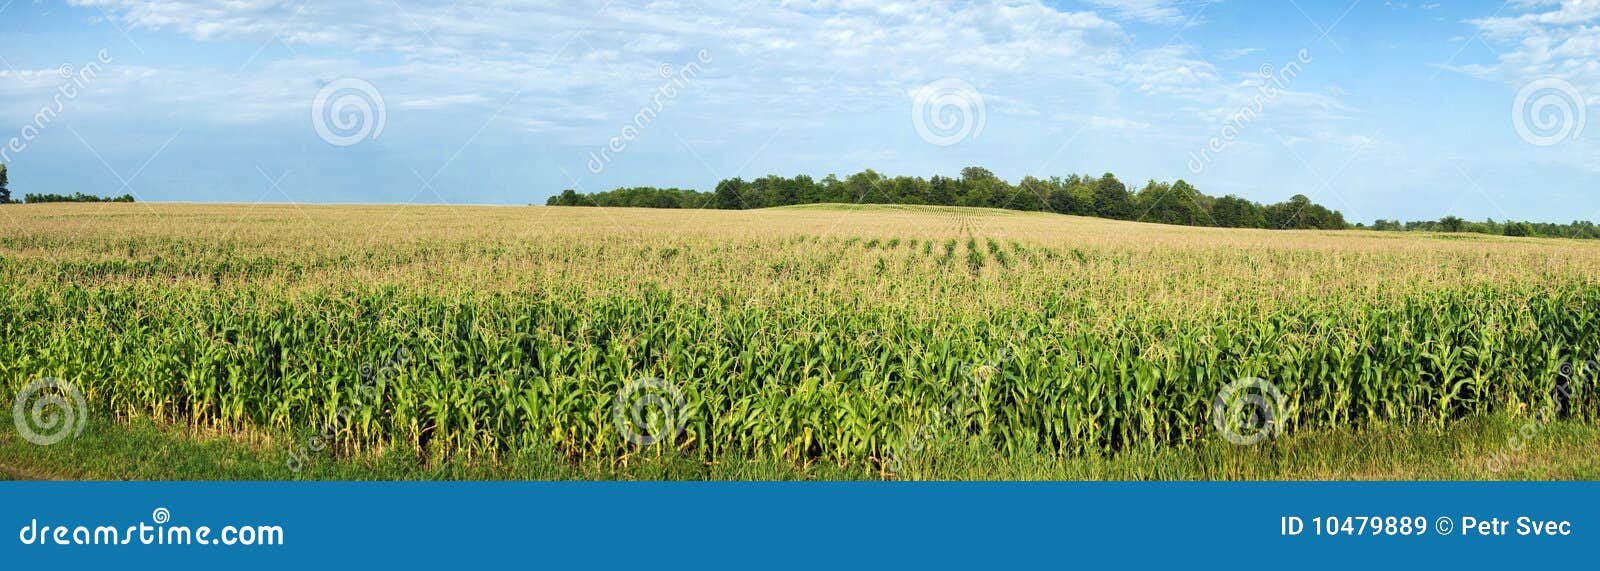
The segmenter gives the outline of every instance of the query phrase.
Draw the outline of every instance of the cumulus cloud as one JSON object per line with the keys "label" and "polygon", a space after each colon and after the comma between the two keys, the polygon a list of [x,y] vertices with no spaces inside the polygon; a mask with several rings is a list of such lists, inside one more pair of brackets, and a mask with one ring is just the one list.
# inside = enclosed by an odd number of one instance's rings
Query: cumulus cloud
{"label": "cumulus cloud", "polygon": [[1110,9],[1122,17],[1155,24],[1170,25],[1184,24],[1190,20],[1180,8],[1178,0],[1087,0],[1090,4]]}
{"label": "cumulus cloud", "polygon": [[1460,66],[1460,70],[1479,77],[1496,79],[1519,84],[1545,77],[1562,78],[1578,86],[1595,101],[1600,101],[1600,3],[1592,0],[1521,0],[1513,3],[1496,15],[1469,21],[1486,41],[1504,44],[1494,63]]}
{"label": "cumulus cloud", "polygon": [[[1242,57],[1284,62],[1294,55],[1252,48],[1205,54],[1186,42],[1155,43],[1128,31],[1128,26],[1197,26],[1210,2],[1199,0],[1096,0],[1067,4],[1037,0],[974,2],[891,0],[788,0],[778,3],[695,0],[634,0],[524,3],[492,0],[361,2],[313,2],[305,0],[70,0],[138,36],[177,37],[240,58],[139,58],[139,67],[118,63],[104,81],[104,93],[117,93],[114,109],[181,113],[186,120],[226,127],[304,123],[318,89],[340,78],[357,77],[380,89],[396,134],[415,118],[461,119],[468,134],[487,120],[525,141],[590,148],[603,143],[657,98],[672,71],[696,62],[698,71],[664,117],[660,141],[735,141],[727,146],[753,145],[777,131],[807,131],[815,141],[849,130],[834,117],[907,117],[914,94],[933,81],[956,77],[981,91],[993,129],[1018,126],[1044,134],[1085,130],[1092,136],[1117,136],[1138,144],[1165,144],[1210,136],[1257,92]],[[1355,112],[1335,97],[1294,87],[1275,100],[1262,123],[1289,134],[1321,132]],[[16,99],[35,106],[54,70],[22,70],[0,88],[0,105]],[[879,147],[839,149],[858,158]]]}
{"label": "cumulus cloud", "polygon": [[[268,49],[274,56],[241,63],[242,69],[206,69],[189,96],[242,97],[263,109],[286,88],[305,92],[278,102],[304,106],[316,85],[343,75],[357,75],[397,94],[402,106],[413,108],[492,107],[515,95],[569,101],[556,107],[516,105],[507,112],[530,125],[564,124],[606,108],[631,114],[659,86],[661,66],[691,63],[702,51],[711,55],[695,89],[708,104],[753,106],[771,113],[807,114],[824,109],[892,101],[915,86],[945,76],[959,76],[994,89],[1024,91],[1031,76],[1041,82],[1068,76],[1108,84],[1130,70],[1125,64],[1136,54],[1120,24],[1093,12],[1056,9],[1034,0],[991,3],[872,2],[852,0],[804,0],[775,4],[671,1],[514,4],[494,1],[363,3],[316,3],[287,0],[243,0],[221,3],[198,0],[73,0],[76,4],[94,6],[127,29],[178,33],[199,42],[239,42]],[[281,45],[294,52],[287,56],[270,49]],[[166,69],[179,77],[198,70]],[[350,65],[328,65],[333,58]]]}

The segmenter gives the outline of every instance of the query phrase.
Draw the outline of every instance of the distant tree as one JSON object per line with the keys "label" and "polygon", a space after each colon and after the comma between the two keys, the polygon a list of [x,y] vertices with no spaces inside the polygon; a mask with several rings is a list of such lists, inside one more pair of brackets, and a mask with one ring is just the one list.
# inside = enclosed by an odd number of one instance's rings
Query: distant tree
{"label": "distant tree", "polygon": [[1205,225],[1211,218],[1201,207],[1199,192],[1182,179],[1172,184],[1163,183],[1152,180],[1135,196],[1135,202],[1138,212],[1143,213],[1144,221],[1183,225]]}
{"label": "distant tree", "polygon": [[751,209],[763,208],[769,206],[780,206],[776,181],[782,179],[774,174],[751,181],[745,188],[742,194],[744,208]]}
{"label": "distant tree", "polygon": [[850,202],[855,203],[885,203],[887,197],[879,187],[885,179],[882,175],[871,169],[867,169],[860,172],[846,177],[842,183]]}
{"label": "distant tree", "polygon": [[58,203],[62,202],[71,203],[132,203],[136,199],[130,194],[112,197],[104,197],[80,193],[75,193],[71,195],[65,195],[49,193],[41,194],[28,193],[24,195],[24,203]]}
{"label": "distant tree", "polygon": [[1112,174],[1108,172],[1095,182],[1093,192],[1093,202],[1095,215],[1106,218],[1123,219],[1130,219],[1135,215],[1133,197],[1127,190],[1125,185]]}
{"label": "distant tree", "polygon": [[1504,226],[1504,235],[1516,237],[1529,237],[1538,235],[1536,231],[1532,225],[1526,222],[1508,222]]}
{"label": "distant tree", "polygon": [[961,196],[956,200],[956,205],[978,207],[1009,208],[1013,206],[1013,190],[1007,182],[1000,179],[986,168],[971,166],[962,169],[960,182]]}
{"label": "distant tree", "polygon": [[821,188],[816,181],[807,175],[799,175],[795,177],[790,185],[794,199],[794,204],[809,204],[824,202],[821,192]]}
{"label": "distant tree", "polygon": [[1313,203],[1305,195],[1295,194],[1289,201],[1273,204],[1266,207],[1266,217],[1269,227],[1283,229],[1344,229],[1349,227],[1341,213]]}
{"label": "distant tree", "polygon": [[1228,195],[1215,200],[1212,209],[1212,216],[1217,226],[1237,228],[1263,228],[1267,226],[1265,211],[1261,206],[1253,202],[1234,195]]}
{"label": "distant tree", "polygon": [[928,204],[927,198],[930,191],[930,187],[928,181],[920,177],[896,177],[893,182],[894,202],[901,204]]}
{"label": "distant tree", "polygon": [[645,206],[653,208],[681,208],[679,197],[677,193],[664,190],[660,190],[651,194],[650,200],[645,203]]}
{"label": "distant tree", "polygon": [[771,179],[770,189],[771,199],[775,204],[784,205],[798,204],[799,200],[796,181],[774,175],[765,178]]}
{"label": "distant tree", "polygon": [[1309,227],[1304,224],[1302,214],[1310,203],[1309,198],[1300,194],[1296,194],[1287,201],[1273,204],[1267,207],[1267,220],[1272,228],[1283,229],[1292,229]]}
{"label": "distant tree", "polygon": [[0,164],[0,204],[10,203],[11,199],[11,194],[8,185],[8,177],[7,166],[3,164]]}
{"label": "distant tree", "polygon": [[854,199],[849,196],[841,180],[834,174],[830,173],[824,177],[819,185],[819,202],[840,203],[850,202]]}
{"label": "distant tree", "polygon": [[1065,201],[1069,209],[1061,212],[1065,213],[1086,216],[1095,216],[1095,205],[1093,181],[1094,180],[1074,175],[1061,182],[1066,191]]}
{"label": "distant tree", "polygon": [[[1110,172],[1098,177],[1078,174],[1044,180],[1030,176],[1013,185],[983,167],[962,168],[961,178],[900,176],[888,177],[869,169],[841,178],[830,173],[819,181],[803,175],[790,178],[773,174],[747,182],[739,178],[720,181],[711,193],[675,188],[629,187],[587,194],[568,189],[546,200],[547,205],[653,208],[697,208],[748,209],[812,203],[878,203],[956,205],[1131,219],[1148,212],[1145,219],[1173,224],[1265,228],[1313,228],[1336,229],[1349,227],[1340,213],[1311,202],[1309,198],[1299,194],[1285,202],[1267,206],[1236,196],[1210,197],[1183,180],[1170,183],[1151,181],[1136,195]],[[1590,222],[1575,222],[1571,225],[1530,225],[1541,235],[1600,238],[1600,229]],[[85,195],[29,195],[28,201],[66,201],[109,200]],[[1473,230],[1499,232],[1502,226],[1492,221],[1470,225]],[[1434,228],[1435,222],[1406,223],[1405,228]],[[1380,221],[1373,227],[1382,228],[1387,223],[1399,228],[1399,222]],[[113,200],[132,200],[131,196]]]}
{"label": "distant tree", "polygon": [[981,179],[976,181],[963,179],[959,182],[960,192],[955,204],[960,206],[977,207],[987,207],[994,201],[992,185]]}
{"label": "distant tree", "polygon": [[578,206],[580,203],[580,196],[572,189],[565,189],[559,195],[551,196],[547,201],[546,206]]}
{"label": "distant tree", "polygon": [[1149,180],[1144,187],[1134,194],[1134,205],[1136,210],[1143,215],[1142,221],[1165,223],[1166,214],[1162,209],[1163,204],[1171,200],[1170,194],[1171,184]]}
{"label": "distant tree", "polygon": [[740,177],[719,182],[714,191],[716,209],[722,209],[737,210],[745,208],[742,196],[745,189],[746,184]]}
{"label": "distant tree", "polygon": [[970,166],[962,169],[961,174],[961,178],[965,181],[971,182],[976,181],[980,181],[993,180],[998,178],[993,172],[985,168],[976,166]]}
{"label": "distant tree", "polygon": [[1187,224],[1199,226],[1215,225],[1215,221],[1211,214],[1215,204],[1215,198],[1204,194],[1184,180],[1180,179],[1173,183],[1172,191],[1175,195],[1183,200],[1182,211],[1187,213]]}
{"label": "distant tree", "polygon": [[1327,229],[1331,230],[1338,229],[1346,229],[1348,225],[1340,212],[1331,210],[1317,204],[1309,204],[1302,211],[1300,219],[1303,228]]}
{"label": "distant tree", "polygon": [[1047,199],[1047,203],[1050,211],[1062,214],[1083,214],[1078,208],[1070,189],[1066,187],[1054,187],[1050,189]]}
{"label": "distant tree", "polygon": [[936,175],[929,181],[928,203],[939,205],[950,205],[954,204],[960,190],[959,185],[954,179]]}
{"label": "distant tree", "polygon": [[1054,210],[1049,205],[1049,195],[1052,189],[1051,183],[1030,176],[1026,176],[1020,182],[1012,195],[1010,208],[1027,211],[1035,211]]}
{"label": "distant tree", "polygon": [[1590,239],[1600,239],[1600,226],[1588,221],[1575,221],[1570,224],[1559,224],[1543,222],[1523,222],[1509,221],[1502,223],[1489,219],[1483,222],[1469,222],[1453,216],[1436,221],[1417,221],[1403,222],[1379,219],[1374,223],[1373,228],[1378,230],[1433,231],[1465,231],[1510,236],[1530,236]]}

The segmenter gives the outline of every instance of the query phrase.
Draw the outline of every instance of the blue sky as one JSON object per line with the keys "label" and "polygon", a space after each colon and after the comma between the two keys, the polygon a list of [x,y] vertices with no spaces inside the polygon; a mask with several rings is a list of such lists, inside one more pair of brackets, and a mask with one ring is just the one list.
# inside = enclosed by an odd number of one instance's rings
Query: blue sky
{"label": "blue sky", "polygon": [[[1531,0],[1470,2],[1115,0],[973,3],[825,0],[754,3],[677,0],[592,2],[171,0],[153,2],[0,0],[0,162],[10,163],[13,192],[132,193],[147,201],[468,203],[527,205],[569,187],[591,192],[635,184],[710,189],[719,178],[852,172],[869,167],[888,174],[954,175],[965,165],[984,165],[1006,178],[1112,172],[1129,181],[1186,179],[1205,192],[1272,202],[1303,193],[1360,221],[1384,218],[1600,219],[1600,151],[1589,145],[1588,101],[1600,102],[1600,2]],[[597,152],[626,134],[626,146],[595,168]],[[1263,72],[1285,69],[1267,97]],[[955,122],[941,128],[921,110]]]}

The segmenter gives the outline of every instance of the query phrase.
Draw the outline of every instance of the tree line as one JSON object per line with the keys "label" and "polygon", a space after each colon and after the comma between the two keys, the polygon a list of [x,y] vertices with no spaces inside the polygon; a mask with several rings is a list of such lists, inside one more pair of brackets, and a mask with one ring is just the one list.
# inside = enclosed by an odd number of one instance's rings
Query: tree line
{"label": "tree line", "polygon": [[28,204],[69,202],[70,203],[132,203],[136,199],[130,194],[112,197],[104,197],[81,193],[75,193],[71,195],[55,194],[48,193],[42,194],[29,193],[24,195],[23,202]]}
{"label": "tree line", "polygon": [[751,209],[790,205],[827,203],[935,205],[999,208],[1183,225],[1246,228],[1339,229],[1350,227],[1340,212],[1315,204],[1301,194],[1281,203],[1263,204],[1232,195],[1215,197],[1204,194],[1182,179],[1172,183],[1151,180],[1135,192],[1109,172],[1101,176],[1079,175],[1041,179],[1029,176],[1014,185],[981,167],[967,167],[958,178],[935,176],[928,178],[904,176],[888,177],[869,169],[842,179],[831,174],[818,180],[804,174],[790,178],[772,175],[748,181],[738,178],[721,180],[711,193],[674,188],[635,187],[585,194],[568,189],[546,200],[549,206],[607,206],[618,207]]}
{"label": "tree line", "polygon": [[[1517,221],[1497,222],[1491,218],[1483,222],[1468,221],[1454,216],[1448,216],[1438,220],[1408,221],[1377,219],[1369,229],[1383,231],[1410,231],[1459,232],[1522,237],[1549,237],[1583,239],[1600,239],[1600,228],[1592,221],[1574,221],[1568,224],[1541,222]],[[1358,223],[1357,227],[1368,228]]]}
{"label": "tree line", "polygon": [[[22,202],[27,203],[72,202],[122,202],[131,203],[136,199],[130,194],[113,197],[103,197],[80,193],[68,195],[45,193],[40,194],[30,193],[24,195]],[[9,188],[8,169],[6,164],[0,164],[0,204],[13,203],[12,194]]]}

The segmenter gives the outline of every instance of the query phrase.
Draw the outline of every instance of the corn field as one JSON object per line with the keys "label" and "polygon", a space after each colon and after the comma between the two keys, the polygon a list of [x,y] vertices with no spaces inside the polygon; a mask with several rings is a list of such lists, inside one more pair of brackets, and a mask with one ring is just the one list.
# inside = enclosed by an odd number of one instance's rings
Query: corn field
{"label": "corn field", "polygon": [[[140,416],[205,428],[296,435],[336,425],[336,448],[345,452],[399,448],[427,458],[493,457],[529,446],[551,446],[574,458],[618,458],[646,448],[618,433],[613,400],[632,380],[660,378],[682,391],[681,430],[656,443],[708,461],[756,457],[877,467],[905,440],[933,422],[1008,454],[1082,455],[1186,445],[1213,438],[1211,402],[1221,386],[1244,376],[1269,380],[1284,393],[1284,432],[1353,428],[1381,421],[1438,426],[1486,413],[1528,414],[1555,399],[1561,364],[1600,351],[1600,245],[1572,241],[1361,232],[1219,230],[956,208],[792,208],[745,212],[561,208],[127,205],[35,205],[6,209],[0,232],[0,378],[13,392],[34,378],[65,378],[81,390],[94,410],[111,418]],[[1598,400],[1582,393],[1562,413],[1600,419]]]}

